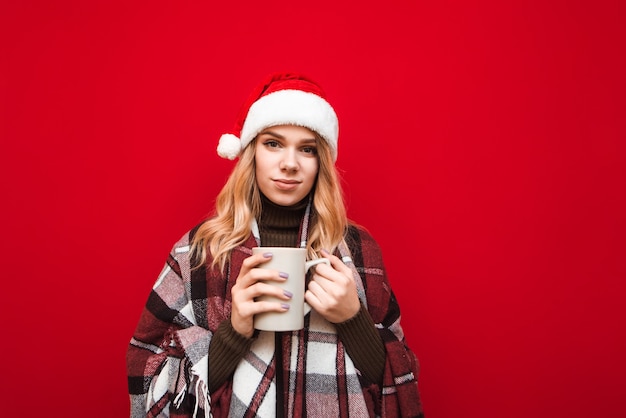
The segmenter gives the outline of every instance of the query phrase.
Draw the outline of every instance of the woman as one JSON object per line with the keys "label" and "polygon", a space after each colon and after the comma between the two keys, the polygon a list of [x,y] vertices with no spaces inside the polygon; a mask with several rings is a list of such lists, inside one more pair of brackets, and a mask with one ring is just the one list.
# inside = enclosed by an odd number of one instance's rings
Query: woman
{"label": "woman", "polygon": [[[418,361],[404,341],[398,305],[388,282],[379,246],[366,231],[347,220],[340,183],[334,164],[337,157],[338,120],[322,89],[313,80],[298,74],[280,73],[271,75],[252,92],[232,133],[223,135],[217,149],[222,158],[240,158],[217,199],[214,215],[187,233],[176,243],[149,297],[127,352],[127,364],[132,417],[163,416],[179,417],[198,416],[268,417],[285,416],[362,417],[422,417],[422,410],[417,382]],[[265,282],[286,280],[280,272],[258,267],[273,255],[251,253],[252,246],[305,247],[309,258],[328,257],[330,265],[318,264],[309,276],[305,299],[313,310],[306,316],[304,329],[290,332],[255,331],[253,321],[255,313],[288,311],[291,294]],[[278,297],[281,303],[258,301],[262,295]]]}

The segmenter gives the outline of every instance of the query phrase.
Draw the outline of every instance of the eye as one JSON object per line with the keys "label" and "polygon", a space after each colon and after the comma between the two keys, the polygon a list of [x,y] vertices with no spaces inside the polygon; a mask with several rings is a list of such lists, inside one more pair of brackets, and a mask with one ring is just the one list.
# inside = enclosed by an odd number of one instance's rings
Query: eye
{"label": "eye", "polygon": [[314,146],[306,146],[302,148],[302,152],[313,155],[317,155],[317,148]]}
{"label": "eye", "polygon": [[268,139],[263,142],[264,145],[269,148],[276,148],[280,146],[279,142],[275,140],[271,139]]}

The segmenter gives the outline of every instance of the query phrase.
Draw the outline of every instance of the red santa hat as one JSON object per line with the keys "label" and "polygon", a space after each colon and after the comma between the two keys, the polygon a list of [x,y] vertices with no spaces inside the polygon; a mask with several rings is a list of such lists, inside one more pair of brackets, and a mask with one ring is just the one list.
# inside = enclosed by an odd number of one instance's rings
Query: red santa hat
{"label": "red santa hat", "polygon": [[276,73],[269,76],[265,81],[258,85],[248,98],[241,110],[234,128],[231,132],[222,135],[218,143],[217,151],[220,156],[231,160],[235,159],[246,146],[263,130],[269,127],[279,125],[295,125],[305,127],[319,134],[330,146],[333,160],[337,160],[338,121],[335,111],[326,100],[325,94],[319,85],[309,78],[301,74],[293,73]]}

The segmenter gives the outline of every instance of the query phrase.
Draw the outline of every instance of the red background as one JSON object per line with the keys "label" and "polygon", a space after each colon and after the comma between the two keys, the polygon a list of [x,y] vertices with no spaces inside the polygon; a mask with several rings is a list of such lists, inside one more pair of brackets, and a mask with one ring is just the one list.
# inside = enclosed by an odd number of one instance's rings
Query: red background
{"label": "red background", "polygon": [[255,83],[272,70],[294,69],[308,73],[324,86],[341,119],[338,165],[345,177],[350,217],[368,227],[383,248],[390,279],[401,304],[407,340],[422,362],[420,382],[427,418],[478,417],[624,417],[626,253],[625,86],[624,4],[618,1],[428,2],[390,0],[382,2],[214,2],[2,1],[0,10],[0,179],[2,190],[2,218],[3,416],[39,417],[52,410],[65,417],[127,417],[125,350],[146,298],[172,244],[207,213],[233,164],[214,153],[219,135],[231,127],[240,104]]}

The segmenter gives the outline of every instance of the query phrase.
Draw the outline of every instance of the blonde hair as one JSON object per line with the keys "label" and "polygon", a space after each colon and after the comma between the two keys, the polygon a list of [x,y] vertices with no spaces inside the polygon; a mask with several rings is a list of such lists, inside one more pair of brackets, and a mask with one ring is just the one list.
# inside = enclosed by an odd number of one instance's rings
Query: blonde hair
{"label": "blonde hair", "polygon": [[[217,197],[213,216],[203,222],[194,235],[191,245],[191,252],[196,263],[194,267],[199,267],[207,262],[208,254],[212,256],[211,268],[218,268],[223,272],[233,249],[242,244],[249,238],[251,231],[251,223],[253,219],[258,219],[261,213],[261,194],[256,183],[255,168],[255,159],[256,137],[242,152],[238,161],[221,191]],[[316,181],[313,188],[312,216],[307,239],[307,253],[309,259],[317,258],[321,248],[331,252],[342,242],[349,223],[346,212],[339,174],[335,166],[328,143],[315,132],[317,145],[319,168]]]}

